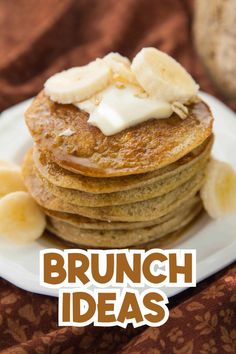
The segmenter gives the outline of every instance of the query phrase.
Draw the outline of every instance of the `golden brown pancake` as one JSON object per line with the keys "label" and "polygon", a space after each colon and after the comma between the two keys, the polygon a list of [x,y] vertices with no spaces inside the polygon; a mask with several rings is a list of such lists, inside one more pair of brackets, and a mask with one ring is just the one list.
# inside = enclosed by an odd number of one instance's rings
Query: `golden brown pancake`
{"label": "golden brown pancake", "polygon": [[199,213],[202,208],[201,202],[199,204],[189,209],[183,213],[179,213],[170,219],[170,220],[160,224],[149,227],[132,230],[102,230],[80,229],[75,226],[52,217],[49,218],[48,223],[48,230],[70,243],[82,245],[88,247],[95,247],[120,248],[132,246],[136,246],[156,240],[170,233],[182,228],[192,221]]}
{"label": "golden brown pancake", "polygon": [[[111,136],[106,136],[97,128],[87,123],[88,114],[72,105],[64,105],[53,102],[41,92],[35,99],[26,113],[26,122],[35,141],[43,151],[49,151],[54,162],[64,168],[87,176],[98,177],[105,177],[120,176],[143,173],[155,170],[168,165],[178,160],[200,145],[211,135],[213,119],[208,106],[201,100],[189,106],[189,116],[182,121],[175,113],[168,119],[156,119],[150,120]],[[70,136],[61,136],[66,129],[71,129],[74,133]]]}
{"label": "golden brown pancake", "polygon": [[81,206],[96,207],[120,205],[129,204],[141,201],[147,200],[164,195],[175,189],[180,186],[194,176],[198,171],[205,170],[208,162],[208,158],[201,161],[192,168],[187,169],[169,178],[140,187],[124,191],[110,193],[100,194],[94,194],[80,191],[72,189],[67,189],[55,186],[43,178],[39,175],[43,180],[46,189],[54,195],[58,197],[62,200],[65,200],[69,203]]}
{"label": "golden brown pancake", "polygon": [[84,216],[55,211],[43,208],[43,210],[47,216],[54,218],[77,227],[81,229],[102,230],[130,230],[144,228],[160,224],[170,220],[178,213],[179,215],[195,207],[199,204],[201,200],[198,194],[190,199],[178,208],[178,211],[175,210],[159,218],[150,221],[134,222],[112,222],[104,221],[83,217]]}
{"label": "golden brown pancake", "polygon": [[213,136],[210,136],[205,142],[188,154],[179,160],[161,169],[143,174],[132,175],[119,177],[101,178],[91,177],[80,175],[64,169],[52,162],[48,153],[42,153],[35,145],[33,151],[33,158],[35,165],[41,176],[42,176],[52,184],[59,187],[73,189],[95,194],[110,193],[124,191],[148,185],[152,183],[161,183],[175,177],[179,174],[186,173],[190,173],[196,170],[201,162],[206,160],[210,155],[213,142]]}
{"label": "golden brown pancake", "polygon": [[[147,250],[155,248],[159,248],[163,249],[174,248],[172,247],[179,243],[178,242],[184,238],[185,238],[185,234],[184,233],[187,228],[188,230],[189,225],[193,223],[198,217],[201,213],[202,211],[199,212],[199,213],[190,223],[183,227],[162,237],[147,243],[141,244],[134,246],[133,245],[129,246],[129,249],[143,249]],[[86,246],[79,244],[74,244],[64,240],[59,236],[55,235],[55,229],[53,234],[53,227],[50,232],[48,228],[48,230],[50,233],[46,236],[46,240],[52,241],[56,241],[55,242],[57,246],[58,247],[62,249],[70,249],[74,247],[86,250],[89,248],[90,249],[96,248],[97,249],[98,247]],[[102,249],[107,249],[107,247],[100,247]]]}
{"label": "golden brown pancake", "polygon": [[101,220],[122,221],[132,222],[153,220],[166,214],[172,211],[197,194],[203,183],[205,176],[205,172],[201,171],[184,184],[170,192],[162,196],[139,202],[124,205],[101,207],[82,207],[68,202],[64,199],[59,198],[46,189],[45,184],[38,175],[33,163],[31,153],[28,153],[23,164],[23,175],[25,183],[30,193],[37,202],[42,206],[49,209],[80,215]]}
{"label": "golden brown pancake", "polygon": [[128,247],[130,248],[141,249],[145,249],[146,251],[151,249],[156,248],[166,249],[176,247],[180,239],[181,240],[186,237],[185,236],[184,234],[186,230],[189,226],[191,224],[196,220],[201,213],[202,211],[200,210],[193,220],[189,222],[190,223],[175,231],[160,238],[155,240],[141,245]]}

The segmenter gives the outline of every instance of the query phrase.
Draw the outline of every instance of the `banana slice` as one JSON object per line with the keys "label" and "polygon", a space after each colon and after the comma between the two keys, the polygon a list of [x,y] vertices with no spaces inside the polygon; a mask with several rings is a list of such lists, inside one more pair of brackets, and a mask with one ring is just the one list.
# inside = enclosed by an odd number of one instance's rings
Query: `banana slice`
{"label": "banana slice", "polygon": [[[118,63],[122,64],[127,68],[129,68],[131,64],[130,60],[126,57],[116,52],[110,52],[110,53],[103,57],[103,60],[109,65],[114,68],[114,71],[116,71],[116,64]],[[118,66],[117,66],[118,68],[120,67]]]}
{"label": "banana slice", "polygon": [[107,86],[110,81],[111,77],[111,70],[107,64],[100,59],[97,59],[89,64],[84,66],[72,68],[61,72],[54,75],[47,80],[44,86],[45,88],[45,92],[52,100],[62,104],[66,104],[83,101],[92,96],[96,93],[102,90]]}
{"label": "banana slice", "polygon": [[7,166],[7,162],[4,167],[0,165],[0,197],[1,197],[9,193],[19,191],[25,191],[26,189],[23,180],[20,167],[18,166],[11,165]]}
{"label": "banana slice", "polygon": [[165,53],[153,48],[144,48],[136,55],[131,64],[131,68],[135,75],[138,82],[149,95],[164,101],[171,102],[177,101],[185,103],[197,94],[199,87],[187,71],[174,59]]}
{"label": "banana slice", "polygon": [[1,199],[0,200],[0,236],[6,239],[15,243],[25,243],[33,241],[39,238],[42,234],[46,226],[46,218],[42,211],[36,203],[30,196],[27,192],[16,192],[15,193],[11,193]]}
{"label": "banana slice", "polygon": [[223,216],[231,213],[236,212],[236,174],[232,167],[228,164],[224,162],[219,161],[212,159],[208,164],[206,181],[204,185],[201,190],[200,194],[203,201],[204,206],[209,215],[213,218],[219,218]]}
{"label": "banana slice", "polygon": [[112,53],[107,54],[103,59],[106,64],[110,67],[113,73],[113,78],[115,82],[119,82],[121,84],[125,84],[132,83],[137,85],[138,84],[136,80],[135,76],[131,70],[131,64],[130,60],[126,57],[123,56],[118,53],[110,52]]}

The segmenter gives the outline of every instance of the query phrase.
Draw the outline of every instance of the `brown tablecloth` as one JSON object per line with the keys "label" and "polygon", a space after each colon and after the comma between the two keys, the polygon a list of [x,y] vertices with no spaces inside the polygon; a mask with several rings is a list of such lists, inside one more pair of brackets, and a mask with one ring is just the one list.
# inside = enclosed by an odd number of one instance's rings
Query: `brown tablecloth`
{"label": "brown tablecloth", "polygon": [[[110,51],[117,51],[131,57],[143,46],[155,46],[169,53],[179,60],[191,73],[200,84],[203,90],[219,96],[197,57],[192,44],[191,31],[193,8],[193,0],[64,0],[0,0],[0,111],[37,93],[41,88],[46,78],[55,72],[71,66],[84,64],[96,57]],[[190,290],[170,299],[170,317],[167,323],[159,328],[144,328],[134,329],[130,326],[126,330],[118,328],[96,328],[92,326],[80,329],[71,327],[57,328],[57,299],[34,294],[19,289],[0,278],[0,354],[11,353],[50,353],[55,354],[88,353],[179,354],[213,354],[236,353],[236,264],[231,266]]]}
{"label": "brown tablecloth", "polygon": [[0,280],[0,354],[20,354],[35,353],[70,354],[74,353],[85,354],[196,354],[215,354],[236,353],[236,263],[201,283],[196,287],[170,299],[170,317],[166,324],[158,328],[141,328],[135,329],[131,326],[124,330],[118,327],[104,328],[90,326],[83,328],[68,327],[64,328],[57,328],[57,299],[30,293],[17,288],[4,280]]}

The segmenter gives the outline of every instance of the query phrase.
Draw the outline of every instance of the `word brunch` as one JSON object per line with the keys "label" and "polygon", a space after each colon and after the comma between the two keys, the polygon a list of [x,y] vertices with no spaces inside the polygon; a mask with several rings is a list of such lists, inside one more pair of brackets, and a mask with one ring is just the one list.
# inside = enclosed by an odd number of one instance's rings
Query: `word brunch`
{"label": "word brunch", "polygon": [[118,325],[125,328],[131,322],[135,328],[146,324],[150,326],[160,326],[167,321],[169,314],[167,305],[169,300],[161,287],[191,287],[196,286],[196,250],[180,250],[176,249],[170,250],[153,249],[148,251],[140,250],[86,250],[77,249],[69,250],[47,249],[40,252],[40,284],[45,287],[58,289],[59,295],[59,326],[85,326],[92,323],[96,326],[113,326]]}

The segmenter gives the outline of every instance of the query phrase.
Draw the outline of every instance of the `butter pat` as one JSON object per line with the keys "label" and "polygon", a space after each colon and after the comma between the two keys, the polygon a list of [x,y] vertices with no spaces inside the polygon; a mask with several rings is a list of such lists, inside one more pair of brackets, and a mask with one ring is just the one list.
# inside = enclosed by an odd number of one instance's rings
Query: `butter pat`
{"label": "butter pat", "polygon": [[[170,117],[173,111],[169,103],[148,97],[142,97],[142,95],[138,93],[136,87],[129,86],[121,89],[111,85],[107,90],[104,91],[100,102],[92,112],[90,111],[90,115],[88,123],[97,127],[102,131],[104,135],[109,136],[117,133],[123,130],[153,118],[161,119]],[[79,103],[77,107],[82,108]]]}
{"label": "butter pat", "polygon": [[78,103],[74,103],[75,106],[80,109],[85,111],[86,112],[90,114],[93,112],[96,107],[94,100],[89,99]]}

